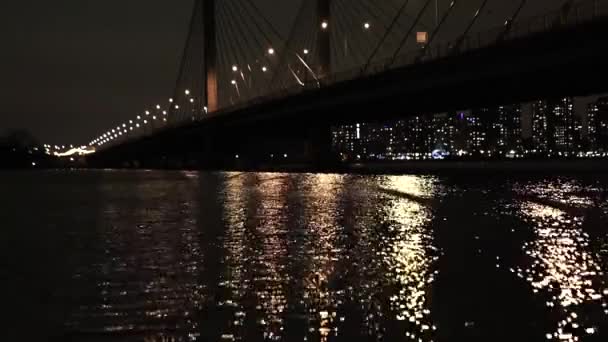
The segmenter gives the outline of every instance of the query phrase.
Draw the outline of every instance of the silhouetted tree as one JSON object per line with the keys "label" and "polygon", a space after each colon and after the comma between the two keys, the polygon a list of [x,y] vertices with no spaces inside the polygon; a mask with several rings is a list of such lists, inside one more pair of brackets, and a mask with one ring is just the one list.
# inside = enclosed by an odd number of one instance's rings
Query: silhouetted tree
{"label": "silhouetted tree", "polygon": [[0,168],[27,168],[35,165],[39,165],[41,160],[42,161],[48,158],[44,155],[44,150],[40,145],[35,137],[26,130],[14,130],[7,132],[4,136],[0,136]]}

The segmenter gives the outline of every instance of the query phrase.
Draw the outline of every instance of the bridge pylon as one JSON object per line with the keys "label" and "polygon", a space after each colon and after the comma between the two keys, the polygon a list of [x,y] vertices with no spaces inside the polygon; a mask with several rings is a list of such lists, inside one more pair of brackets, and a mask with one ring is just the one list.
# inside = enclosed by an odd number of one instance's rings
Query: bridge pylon
{"label": "bridge pylon", "polygon": [[202,6],[199,7],[203,10],[204,45],[204,75],[203,75],[205,82],[205,102],[209,112],[213,112],[217,110],[219,106],[218,91],[217,51],[217,37],[215,12],[216,4],[216,0],[197,0],[202,2]]}

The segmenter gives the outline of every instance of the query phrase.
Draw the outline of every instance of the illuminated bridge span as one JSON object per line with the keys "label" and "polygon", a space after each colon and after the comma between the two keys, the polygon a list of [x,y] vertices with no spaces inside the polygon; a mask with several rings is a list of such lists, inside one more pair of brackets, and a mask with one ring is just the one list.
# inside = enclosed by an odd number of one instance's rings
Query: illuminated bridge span
{"label": "illuminated bridge span", "polygon": [[99,151],[89,159],[96,166],[120,166],[179,167],[274,161],[320,162],[329,158],[330,125],[358,120],[380,120],[402,116],[529,100],[545,96],[580,95],[606,90],[608,70],[604,41],[608,30],[608,0],[552,1],[553,9],[537,0],[465,0],[303,0],[290,33],[283,34],[252,0],[197,0],[173,94],[93,138],[89,143]]}

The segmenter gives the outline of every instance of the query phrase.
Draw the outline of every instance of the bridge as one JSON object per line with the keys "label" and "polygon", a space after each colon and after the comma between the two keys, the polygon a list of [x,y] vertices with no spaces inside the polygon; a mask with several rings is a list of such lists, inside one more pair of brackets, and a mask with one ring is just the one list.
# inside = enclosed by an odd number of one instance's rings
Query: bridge
{"label": "bridge", "polygon": [[608,32],[608,0],[553,1],[550,10],[542,1],[460,0],[389,0],[380,2],[372,0],[303,0],[290,33],[283,35],[252,0],[196,0],[181,64],[173,94],[168,98],[98,135],[88,143],[98,151],[87,159],[93,167],[192,167],[253,167],[266,164],[299,163],[322,168],[332,164],[330,126],[343,123],[384,120],[422,114],[527,101],[550,97],[585,95],[608,91],[608,51],[602,47]]}

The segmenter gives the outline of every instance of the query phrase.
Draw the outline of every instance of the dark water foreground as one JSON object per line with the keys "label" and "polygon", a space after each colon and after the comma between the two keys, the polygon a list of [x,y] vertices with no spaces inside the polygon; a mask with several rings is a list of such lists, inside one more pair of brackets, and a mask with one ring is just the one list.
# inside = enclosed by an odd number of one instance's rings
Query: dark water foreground
{"label": "dark water foreground", "polygon": [[608,341],[608,208],[605,176],[554,177],[374,176],[297,174],[150,172],[97,172],[0,173],[0,272],[2,307],[2,335],[16,341],[370,341]]}

